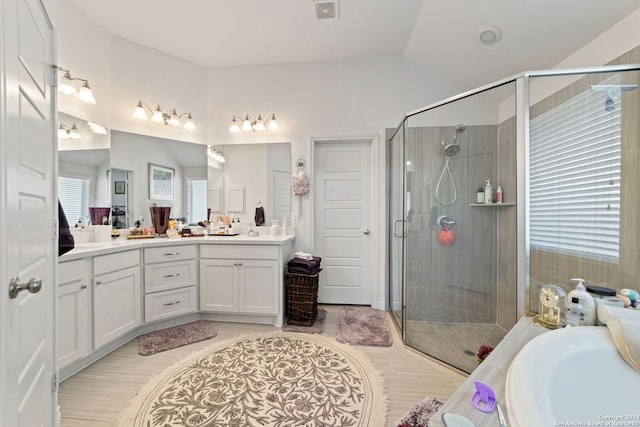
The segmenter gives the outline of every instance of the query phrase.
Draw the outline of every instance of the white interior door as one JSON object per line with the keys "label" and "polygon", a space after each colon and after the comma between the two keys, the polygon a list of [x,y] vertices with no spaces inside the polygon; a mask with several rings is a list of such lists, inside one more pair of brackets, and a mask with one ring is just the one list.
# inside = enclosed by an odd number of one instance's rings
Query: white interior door
{"label": "white interior door", "polygon": [[277,219],[279,224],[282,225],[283,218],[286,218],[288,222],[291,221],[291,178],[289,172],[284,171],[273,170],[273,193],[274,219]]}
{"label": "white interior door", "polygon": [[[0,270],[3,274],[0,301],[0,349],[0,424],[4,426],[26,427],[55,425],[56,392],[52,386],[55,369],[55,319],[54,315],[56,246],[54,218],[58,215],[55,193],[55,104],[51,87],[54,50],[53,28],[42,2],[38,0],[3,0],[0,5],[2,39],[1,56],[3,87],[0,111],[0,158],[2,173],[0,177],[0,210],[1,214]],[[12,279],[29,289],[11,295],[9,288]]]}
{"label": "white interior door", "polygon": [[372,305],[372,271],[373,259],[372,214],[371,141],[353,140],[346,141],[316,142],[314,150],[314,229],[315,253],[322,257],[323,272],[320,276],[318,301],[324,303]]}

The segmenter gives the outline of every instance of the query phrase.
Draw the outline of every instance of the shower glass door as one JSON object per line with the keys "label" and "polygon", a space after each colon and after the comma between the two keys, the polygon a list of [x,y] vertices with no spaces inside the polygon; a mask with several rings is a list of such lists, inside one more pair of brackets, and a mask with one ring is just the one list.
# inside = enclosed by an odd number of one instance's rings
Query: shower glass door
{"label": "shower glass door", "polygon": [[405,200],[404,193],[405,171],[404,148],[404,125],[402,125],[387,144],[390,171],[389,176],[389,215],[390,221],[388,238],[390,251],[389,262],[389,303],[391,311],[404,339],[404,297],[402,284],[404,275],[404,235],[405,217],[404,212]]}

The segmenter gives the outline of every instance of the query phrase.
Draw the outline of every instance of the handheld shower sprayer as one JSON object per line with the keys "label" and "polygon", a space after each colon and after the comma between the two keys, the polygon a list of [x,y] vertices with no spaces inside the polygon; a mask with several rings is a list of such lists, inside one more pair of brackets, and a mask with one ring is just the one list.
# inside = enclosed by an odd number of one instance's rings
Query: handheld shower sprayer
{"label": "handheld shower sprayer", "polygon": [[[466,126],[462,124],[458,124],[455,128],[455,135],[452,143],[448,143],[445,139],[441,142],[445,152],[445,163],[437,183],[435,191],[435,198],[438,202],[448,206],[454,204],[457,198],[457,194],[455,185],[449,166],[450,159],[460,151],[460,146],[456,143],[458,136],[466,130]],[[440,189],[445,173],[447,174],[452,187],[453,195],[451,201],[445,201],[441,200],[439,195]]]}

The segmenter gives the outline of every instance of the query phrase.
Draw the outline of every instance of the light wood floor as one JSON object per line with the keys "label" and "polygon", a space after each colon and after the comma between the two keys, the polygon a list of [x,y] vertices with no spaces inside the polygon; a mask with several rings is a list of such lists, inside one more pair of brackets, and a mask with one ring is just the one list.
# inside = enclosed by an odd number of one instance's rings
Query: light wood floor
{"label": "light wood floor", "polygon": [[[276,331],[280,329],[272,326],[217,322],[218,337],[151,356],[138,356],[136,338],[112,353],[62,383],[59,392],[59,403],[62,415],[62,427],[104,427],[110,425],[142,386],[177,360],[211,345],[211,341],[219,342],[245,334]],[[387,317],[394,336],[394,344],[390,347],[377,347],[357,346],[358,350],[368,355],[385,380],[389,404],[387,425],[396,427],[395,422],[415,404],[427,396],[434,396],[444,402],[461,384],[466,376],[420,354],[403,345],[391,318]],[[339,306],[323,306],[327,311],[325,336],[335,337]]]}

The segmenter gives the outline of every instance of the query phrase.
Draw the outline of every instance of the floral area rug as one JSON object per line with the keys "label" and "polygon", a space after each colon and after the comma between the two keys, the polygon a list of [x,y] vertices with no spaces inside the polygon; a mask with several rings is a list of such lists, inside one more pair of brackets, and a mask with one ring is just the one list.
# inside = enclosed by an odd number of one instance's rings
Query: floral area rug
{"label": "floral area rug", "polygon": [[380,346],[392,346],[392,336],[386,320],[386,312],[368,307],[347,307],[340,310],[338,321],[338,326],[336,334],[336,340],[343,343],[347,343],[357,345]]}
{"label": "floral area rug", "polygon": [[200,320],[148,333],[140,336],[139,339],[138,354],[146,356],[204,340],[217,336],[218,333],[214,326],[214,322],[207,320]]}
{"label": "floral area rug", "polygon": [[182,360],[148,383],[124,410],[117,425],[122,427],[179,426],[230,426],[235,427],[268,426],[324,427],[337,426],[368,427],[385,426],[387,402],[381,377],[367,356],[352,347],[335,342],[332,338],[314,335],[274,333],[241,337],[218,344]]}

